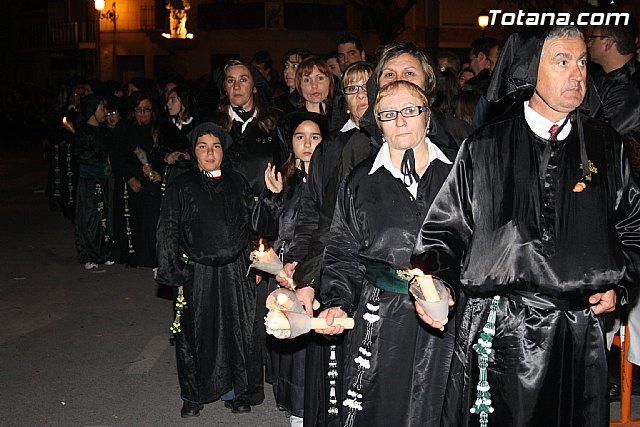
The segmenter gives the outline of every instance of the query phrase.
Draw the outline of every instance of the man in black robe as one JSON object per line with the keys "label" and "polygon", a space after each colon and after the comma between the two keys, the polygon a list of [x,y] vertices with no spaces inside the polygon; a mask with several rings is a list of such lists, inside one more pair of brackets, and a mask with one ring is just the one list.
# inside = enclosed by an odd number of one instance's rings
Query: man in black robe
{"label": "man in black robe", "polygon": [[[608,426],[607,370],[601,313],[614,310],[616,303],[625,304],[629,285],[637,283],[640,260],[640,193],[633,177],[619,135],[608,125],[585,117],[579,108],[586,92],[586,48],[581,31],[574,27],[559,27],[545,32],[513,34],[505,46],[487,94],[490,101],[512,95],[517,102],[501,117],[476,131],[462,146],[452,171],[423,223],[411,263],[463,288],[458,303],[459,324],[443,414],[443,426],[466,426],[474,424],[497,426]],[[415,307],[425,322],[433,322],[423,311]]]}
{"label": "man in black robe", "polygon": [[175,335],[177,366],[183,404],[181,417],[196,417],[205,404],[218,399],[232,389],[235,393],[235,400],[226,404],[235,412],[250,412],[250,405],[260,404],[264,398],[260,349],[256,347],[253,335],[256,307],[256,285],[246,275],[249,265],[249,242],[252,235],[250,217],[253,201],[249,184],[238,172],[220,166],[223,155],[222,146],[229,147],[231,140],[227,133],[214,123],[204,123],[197,126],[190,135],[192,157],[198,166],[179,176],[164,197],[157,231],[158,283],[183,289],[175,305],[179,314],[172,328]]}

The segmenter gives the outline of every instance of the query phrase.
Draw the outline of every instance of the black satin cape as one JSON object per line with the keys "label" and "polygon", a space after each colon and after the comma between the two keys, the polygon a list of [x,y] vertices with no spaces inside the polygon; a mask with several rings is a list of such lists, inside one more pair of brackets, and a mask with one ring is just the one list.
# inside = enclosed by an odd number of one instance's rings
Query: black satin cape
{"label": "black satin cape", "polygon": [[[488,417],[492,426],[536,425],[555,426],[603,426],[608,424],[607,375],[604,340],[599,318],[589,310],[588,296],[614,288],[621,303],[627,302],[627,289],[637,282],[640,263],[640,193],[633,177],[618,134],[605,123],[583,117],[584,137],[589,158],[598,169],[582,193],[571,192],[582,175],[576,122],[566,140],[551,143],[536,136],[526,125],[522,104],[517,111],[476,131],[462,146],[451,173],[433,204],[417,239],[412,264],[455,284],[459,280],[464,293],[460,297],[458,311],[461,315],[449,380],[442,426],[475,426],[479,418],[469,412],[475,398],[475,389],[478,378],[477,357],[472,348],[487,318],[490,297],[500,293],[493,347],[497,353],[489,361],[488,375],[495,412]],[[542,180],[539,169],[544,146],[552,143],[551,155]]]}
{"label": "black satin cape", "polygon": [[[190,402],[205,403],[215,400],[233,388],[237,398],[252,404],[259,404],[263,401],[261,349],[255,344],[254,335],[256,300],[256,287],[252,277],[245,276],[249,265],[249,241],[252,236],[250,218],[253,202],[247,181],[236,172],[223,169],[222,178],[211,185],[205,185],[202,179],[210,179],[194,168],[178,177],[173,185],[168,188],[164,198],[157,234],[158,283],[168,286],[183,286],[187,307],[181,318],[182,331],[175,336],[177,364],[182,399]],[[192,264],[186,265],[181,259],[182,254],[186,255]]]}
{"label": "black satin cape", "polygon": [[[401,180],[395,178],[383,167],[368,175],[375,158],[369,158],[358,165],[343,183],[338,193],[334,218],[325,254],[326,265],[322,275],[321,300],[329,307],[339,306],[355,318],[355,328],[347,334],[343,389],[348,391],[357,374],[357,364],[354,360],[360,353],[359,348],[367,331],[367,322],[363,318],[371,295],[376,289],[365,278],[366,265],[370,261],[387,263],[395,268],[408,268],[416,235],[431,203],[451,168],[436,158],[420,179],[416,199],[409,193]],[[454,320],[448,325],[444,333],[428,328],[416,315],[412,296],[380,290],[379,319],[373,326],[370,363],[362,378],[362,410],[356,412],[353,426],[435,426],[439,424],[453,342]],[[338,405],[347,397],[344,392],[338,399]],[[342,415],[344,421],[348,408],[343,408]]]}

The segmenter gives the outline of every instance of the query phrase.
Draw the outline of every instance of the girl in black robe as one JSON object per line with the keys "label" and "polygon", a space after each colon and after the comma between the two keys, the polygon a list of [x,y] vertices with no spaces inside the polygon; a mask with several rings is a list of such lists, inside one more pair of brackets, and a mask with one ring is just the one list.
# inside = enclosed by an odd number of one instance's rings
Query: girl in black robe
{"label": "girl in black robe", "polygon": [[[344,405],[342,417],[346,426],[386,426],[391,421],[394,426],[439,426],[453,342],[454,321],[438,330],[427,326],[416,315],[413,301],[408,292],[408,282],[400,277],[396,271],[410,268],[410,258],[420,224],[450,170],[450,160],[426,137],[429,124],[428,98],[418,86],[404,81],[396,81],[383,87],[378,95],[375,110],[386,141],[377,155],[358,164],[340,187],[330,237],[325,250],[325,268],[322,276],[321,299],[330,308],[321,313],[330,325],[334,317],[354,316],[356,327],[348,333],[343,386],[345,390],[339,400]],[[319,331],[330,334],[343,333],[342,327],[337,326]]]}
{"label": "girl in black robe", "polygon": [[[254,231],[269,237],[276,237],[273,248],[282,260],[294,236],[301,195],[307,184],[307,175],[312,154],[321,142],[327,126],[325,117],[316,113],[294,112],[285,117],[286,128],[292,147],[292,153],[280,172],[276,172],[275,167],[268,167],[265,171],[265,188],[253,214]],[[301,425],[304,414],[305,398],[305,352],[311,336],[306,334],[291,340],[281,340],[267,335],[268,362],[267,379],[272,383],[276,402],[279,408],[286,410],[292,425]],[[269,293],[276,288],[275,279],[269,279]]]}
{"label": "girl in black robe", "polygon": [[158,238],[157,251],[159,266],[157,281],[163,285],[182,288],[184,306],[175,334],[177,366],[183,404],[182,417],[198,416],[204,404],[218,399],[230,390],[234,390],[236,398],[232,404],[250,410],[248,405],[261,403],[260,396],[255,397],[253,385],[264,380],[259,375],[261,361],[256,355],[259,351],[253,339],[256,302],[256,285],[246,275],[249,265],[249,242],[252,235],[250,217],[253,206],[253,199],[249,185],[241,175],[234,171],[220,166],[222,159],[222,146],[228,147],[231,142],[226,132],[214,123],[202,123],[191,134],[192,157],[198,163],[196,167],[178,177],[173,185],[168,187],[162,205],[162,211],[157,233]]}
{"label": "girl in black robe", "polygon": [[85,265],[86,270],[96,268],[102,263],[112,263],[113,256],[112,225],[112,183],[111,169],[109,165],[106,144],[107,136],[99,124],[105,121],[106,115],[104,103],[97,95],[89,95],[82,99],[81,105],[84,122],[78,129],[74,137],[75,158],[79,166],[79,174],[76,197],[75,230],[75,239],[79,262]]}

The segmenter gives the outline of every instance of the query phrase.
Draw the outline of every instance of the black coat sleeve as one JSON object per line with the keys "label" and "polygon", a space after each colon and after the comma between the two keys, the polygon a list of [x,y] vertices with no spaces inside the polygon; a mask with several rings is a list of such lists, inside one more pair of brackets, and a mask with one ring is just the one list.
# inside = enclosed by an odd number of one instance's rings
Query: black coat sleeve
{"label": "black coat sleeve", "polygon": [[252,213],[252,227],[255,234],[273,240],[278,236],[279,228],[279,219],[282,213],[284,203],[283,192],[276,194],[265,188],[262,192],[257,203],[256,203]]}
{"label": "black coat sleeve", "polygon": [[176,287],[182,285],[188,277],[188,268],[181,259],[180,236],[182,224],[182,219],[183,201],[180,187],[176,186],[170,186],[167,190],[162,202],[162,207],[157,229],[157,236],[156,253],[158,261],[158,273],[156,279],[159,284],[163,285]]}
{"label": "black coat sleeve", "polygon": [[619,161],[620,167],[620,178],[622,186],[618,193],[618,203],[616,210],[618,221],[616,225],[616,232],[622,246],[626,267],[623,281],[617,286],[616,291],[618,295],[619,304],[624,305],[637,299],[638,293],[638,284],[640,280],[640,191],[628,160],[623,152],[625,148],[621,148]]}
{"label": "black coat sleeve", "polygon": [[353,198],[349,184],[349,180],[344,180],[338,192],[335,211],[328,241],[325,252],[325,267],[323,272],[320,290],[321,302],[328,307],[341,307],[343,311],[350,315],[355,311],[362,288],[366,267],[363,259],[359,254],[362,238],[361,227],[353,202]]}
{"label": "black coat sleeve", "polygon": [[411,260],[411,264],[425,272],[438,277],[456,289],[459,282],[460,263],[473,231],[472,203],[473,183],[472,177],[473,165],[469,153],[468,140],[462,144],[452,170],[430,208],[419,233]]}

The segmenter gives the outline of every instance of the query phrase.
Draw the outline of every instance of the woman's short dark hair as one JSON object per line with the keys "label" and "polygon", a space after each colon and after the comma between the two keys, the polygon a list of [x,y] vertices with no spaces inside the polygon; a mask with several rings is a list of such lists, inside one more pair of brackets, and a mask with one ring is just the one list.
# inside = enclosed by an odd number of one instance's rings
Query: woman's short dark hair
{"label": "woman's short dark hair", "polygon": [[374,71],[375,80],[378,82],[383,72],[384,68],[389,61],[403,54],[408,54],[416,58],[421,64],[425,77],[424,91],[429,96],[436,86],[436,79],[435,74],[424,52],[421,51],[413,42],[406,40],[400,40],[402,41],[393,42],[382,47],[379,56],[379,61]]}

